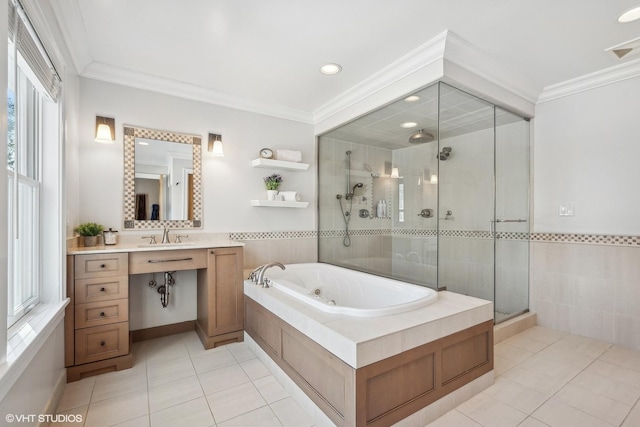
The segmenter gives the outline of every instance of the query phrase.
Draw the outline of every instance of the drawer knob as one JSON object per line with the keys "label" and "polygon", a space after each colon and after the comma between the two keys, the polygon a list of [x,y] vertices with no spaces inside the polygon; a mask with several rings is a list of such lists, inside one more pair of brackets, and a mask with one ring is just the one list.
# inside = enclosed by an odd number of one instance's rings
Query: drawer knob
{"label": "drawer knob", "polygon": [[104,264],[100,264],[100,268],[104,268],[107,266]]}
{"label": "drawer knob", "polygon": [[101,287],[100,290],[101,292],[105,292],[105,288],[103,287]]}
{"label": "drawer knob", "polygon": [[100,345],[103,346],[107,345],[106,344],[106,342],[105,341],[101,341]]}
{"label": "drawer knob", "polygon": [[103,317],[105,316],[105,313],[104,312],[100,312],[100,316]]}

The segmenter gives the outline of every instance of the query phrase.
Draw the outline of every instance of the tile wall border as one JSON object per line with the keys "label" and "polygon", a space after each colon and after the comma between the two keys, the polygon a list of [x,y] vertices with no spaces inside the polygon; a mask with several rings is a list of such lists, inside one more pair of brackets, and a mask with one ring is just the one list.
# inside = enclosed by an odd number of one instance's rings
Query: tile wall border
{"label": "tile wall border", "polygon": [[[613,246],[623,246],[640,247],[640,236],[601,235],[591,234],[534,233],[514,232],[498,232],[496,237],[506,240],[528,240],[532,242],[555,243],[590,244]],[[489,232],[485,231],[463,230],[439,230],[401,229],[362,229],[350,230],[350,236],[383,236],[387,235],[398,236],[412,236],[435,237],[439,235],[452,238],[479,238],[486,239],[490,238]],[[231,240],[268,240],[291,239],[332,238],[344,238],[344,229],[330,230],[255,232],[233,232],[228,235]]]}

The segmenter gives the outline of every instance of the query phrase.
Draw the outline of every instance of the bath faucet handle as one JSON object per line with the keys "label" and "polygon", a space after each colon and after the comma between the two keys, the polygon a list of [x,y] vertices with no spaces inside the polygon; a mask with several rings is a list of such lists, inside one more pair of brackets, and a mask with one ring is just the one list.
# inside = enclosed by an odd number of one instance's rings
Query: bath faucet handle
{"label": "bath faucet handle", "polygon": [[263,265],[260,266],[256,268],[249,274],[248,279],[257,284],[259,272],[265,266]]}
{"label": "bath faucet handle", "polygon": [[175,239],[175,243],[182,243],[181,237],[182,238],[187,238],[190,236],[186,235],[177,235]]}
{"label": "bath faucet handle", "polygon": [[268,288],[270,287],[271,281],[269,278],[264,278],[263,281],[262,287],[264,288]]}
{"label": "bath faucet handle", "polygon": [[155,235],[151,235],[149,236],[143,236],[140,238],[145,239],[150,239],[149,244],[157,244],[156,240]]}

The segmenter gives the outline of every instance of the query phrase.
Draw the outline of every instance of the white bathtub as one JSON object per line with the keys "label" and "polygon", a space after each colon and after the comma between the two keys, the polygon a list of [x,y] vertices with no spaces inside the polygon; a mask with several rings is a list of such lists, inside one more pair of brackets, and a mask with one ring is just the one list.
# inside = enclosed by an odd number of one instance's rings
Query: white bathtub
{"label": "white bathtub", "polygon": [[324,312],[360,317],[374,317],[401,313],[424,307],[438,300],[438,293],[432,289],[372,275],[327,264],[315,263],[287,265],[284,271],[274,267],[266,271],[265,276],[270,279],[272,287],[298,299]]}

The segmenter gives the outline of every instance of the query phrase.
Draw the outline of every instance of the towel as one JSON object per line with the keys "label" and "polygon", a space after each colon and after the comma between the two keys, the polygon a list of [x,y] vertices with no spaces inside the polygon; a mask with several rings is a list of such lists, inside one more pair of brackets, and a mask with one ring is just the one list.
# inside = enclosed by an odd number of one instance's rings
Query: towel
{"label": "towel", "polygon": [[295,191],[281,191],[277,194],[282,196],[284,197],[284,201],[300,201],[301,198],[299,194]]}
{"label": "towel", "polygon": [[301,162],[302,158],[301,153],[300,151],[284,150],[277,150],[276,155],[277,160],[293,162]]}

